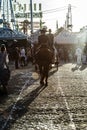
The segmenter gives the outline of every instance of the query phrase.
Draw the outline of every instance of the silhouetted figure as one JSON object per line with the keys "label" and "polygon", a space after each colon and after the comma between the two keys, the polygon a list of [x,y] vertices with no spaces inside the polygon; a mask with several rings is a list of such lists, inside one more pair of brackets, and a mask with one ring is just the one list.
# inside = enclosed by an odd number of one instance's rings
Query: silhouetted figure
{"label": "silhouetted figure", "polygon": [[48,78],[49,66],[52,62],[53,54],[51,50],[47,48],[47,45],[45,44],[43,44],[40,49],[36,52],[36,56],[35,57],[37,65],[38,63],[40,74],[40,84],[43,85],[44,85],[44,81],[45,79],[45,84],[47,87],[48,83]]}
{"label": "silhouetted figure", "polygon": [[40,30],[41,34],[41,35],[38,36],[38,44],[40,45],[44,44],[48,45],[49,40],[47,35],[46,34],[46,28],[45,30],[44,28]]}
{"label": "silhouetted figure", "polygon": [[22,47],[20,51],[20,58],[21,66],[25,66],[25,62],[26,54],[24,47]]}
{"label": "silhouetted figure", "polygon": [[8,81],[10,77],[10,73],[9,69],[8,64],[9,61],[8,56],[5,45],[3,44],[1,45],[0,56],[0,88],[2,84],[2,86],[4,91],[3,90],[4,94],[7,94],[7,90],[6,86],[8,83]]}
{"label": "silhouetted figure", "polygon": [[18,69],[19,67],[19,48],[17,47],[15,47],[14,52],[14,57],[15,65],[15,69]]}
{"label": "silhouetted figure", "polygon": [[53,31],[50,29],[49,30],[49,34],[47,35],[49,40],[49,42],[48,42],[50,47],[52,48],[54,43],[54,36],[51,32]]}
{"label": "silhouetted figure", "polygon": [[77,65],[81,65],[82,63],[81,59],[82,61],[81,57],[82,59],[82,52],[81,48],[78,47],[76,50],[76,53],[75,53],[77,61]]}

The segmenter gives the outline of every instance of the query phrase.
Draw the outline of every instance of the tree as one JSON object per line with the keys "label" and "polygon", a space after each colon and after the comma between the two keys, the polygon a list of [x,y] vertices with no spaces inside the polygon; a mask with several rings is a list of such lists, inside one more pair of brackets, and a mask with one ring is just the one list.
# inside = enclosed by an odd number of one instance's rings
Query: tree
{"label": "tree", "polygon": [[25,21],[21,22],[21,26],[22,26],[21,30],[23,30],[24,34],[27,34],[28,29],[30,22],[27,20],[23,20]]}

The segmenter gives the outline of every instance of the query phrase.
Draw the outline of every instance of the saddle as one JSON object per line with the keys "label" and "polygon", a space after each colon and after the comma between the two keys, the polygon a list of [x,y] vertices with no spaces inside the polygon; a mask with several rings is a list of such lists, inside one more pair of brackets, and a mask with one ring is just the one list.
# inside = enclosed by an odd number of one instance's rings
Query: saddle
{"label": "saddle", "polygon": [[37,51],[35,55],[35,58],[37,62],[42,62],[51,63],[53,57],[53,53],[49,48],[42,46],[44,47],[40,47]]}

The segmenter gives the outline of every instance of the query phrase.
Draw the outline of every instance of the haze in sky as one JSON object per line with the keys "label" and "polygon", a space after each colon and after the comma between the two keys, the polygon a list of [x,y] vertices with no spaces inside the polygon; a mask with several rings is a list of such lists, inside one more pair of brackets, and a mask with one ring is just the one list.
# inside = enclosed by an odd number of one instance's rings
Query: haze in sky
{"label": "haze in sky", "polygon": [[[63,27],[65,23],[66,17],[66,15],[68,11],[68,6],[70,3],[72,7],[71,11],[72,9],[72,24],[73,26],[72,31],[74,32],[78,32],[82,27],[87,25],[87,9],[86,0],[32,0],[32,3],[38,2],[39,3],[44,3],[42,4],[43,14],[43,19],[42,19],[45,24],[48,28],[51,28],[54,32],[56,29],[56,21],[58,21],[58,27]],[[29,4],[30,0],[16,0],[20,2],[23,2],[21,1],[25,2],[23,3],[28,2]]]}

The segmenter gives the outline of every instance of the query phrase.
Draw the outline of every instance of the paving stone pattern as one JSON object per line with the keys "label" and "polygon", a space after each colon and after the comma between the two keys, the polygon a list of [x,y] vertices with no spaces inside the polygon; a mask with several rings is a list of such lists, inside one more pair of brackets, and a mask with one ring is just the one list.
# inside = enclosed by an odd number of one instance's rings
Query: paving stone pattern
{"label": "paving stone pattern", "polygon": [[60,63],[59,68],[58,72],[54,66],[54,68],[50,70],[49,74],[48,85],[47,87],[39,85],[39,76],[37,72],[35,72],[34,67],[31,65],[17,70],[13,69],[11,73],[11,77],[8,86],[9,93],[8,97],[1,97],[0,104],[0,127],[5,126],[6,130],[87,130],[87,70],[86,65],[76,67],[76,65],[71,63],[67,63],[65,64],[61,64]]}

